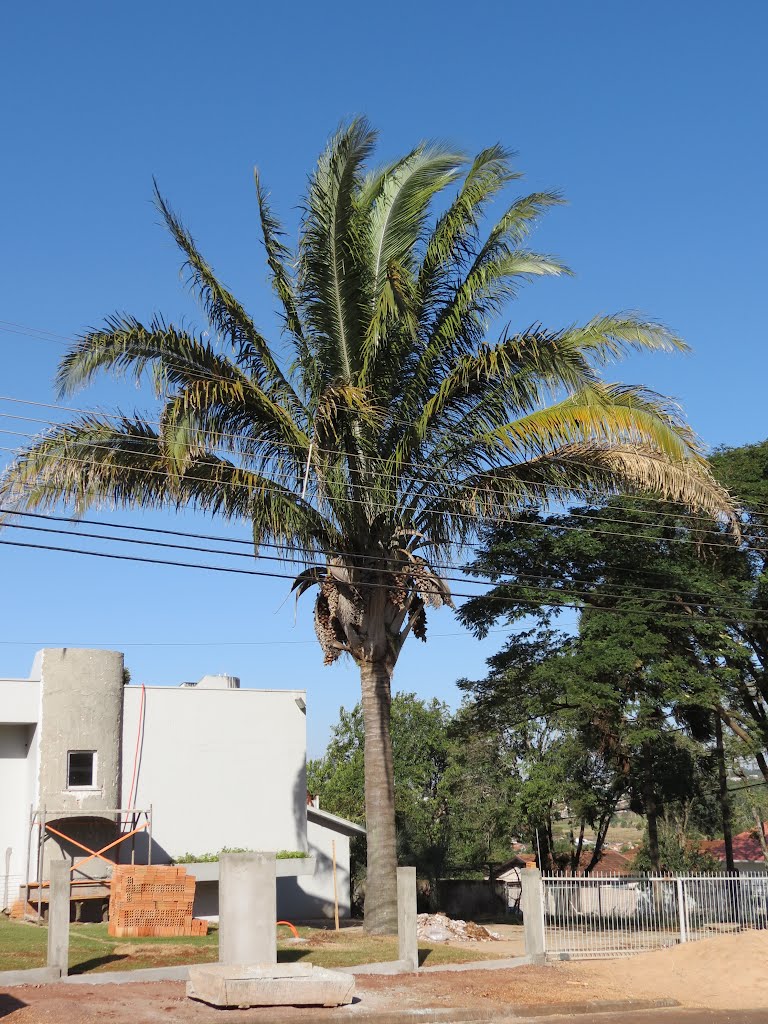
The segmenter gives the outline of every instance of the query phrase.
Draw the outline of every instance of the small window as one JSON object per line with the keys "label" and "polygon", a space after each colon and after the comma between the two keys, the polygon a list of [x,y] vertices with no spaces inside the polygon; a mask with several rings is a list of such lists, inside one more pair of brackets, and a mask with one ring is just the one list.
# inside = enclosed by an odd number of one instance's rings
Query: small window
{"label": "small window", "polygon": [[93,788],[96,784],[96,751],[68,751],[67,784],[68,789],[85,788]]}

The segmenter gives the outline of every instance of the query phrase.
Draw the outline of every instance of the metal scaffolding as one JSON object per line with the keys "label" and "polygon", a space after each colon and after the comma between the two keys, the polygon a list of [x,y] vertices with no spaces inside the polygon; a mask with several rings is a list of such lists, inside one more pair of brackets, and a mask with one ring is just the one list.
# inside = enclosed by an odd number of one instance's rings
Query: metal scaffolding
{"label": "metal scaffolding", "polygon": [[[66,809],[43,806],[39,808],[30,807],[30,812],[25,879],[25,906],[31,903],[31,888],[37,888],[37,911],[38,923],[42,917],[43,890],[49,883],[43,880],[44,847],[47,840],[54,836],[64,840],[84,851],[88,855],[76,862],[73,854],[70,870],[71,876],[85,864],[96,858],[112,866],[114,862],[103,855],[127,840],[131,840],[131,864],[135,864],[135,836],[145,831],[148,837],[147,850],[147,864],[151,864],[152,854],[152,805],[147,808]],[[48,821],[79,816],[85,818],[109,818],[114,815],[118,817],[114,823],[119,834],[117,838],[100,849],[94,850],[78,840],[53,827]],[[71,884],[109,885],[109,879],[94,879],[78,880],[71,878]],[[33,837],[35,841],[35,882],[30,881],[30,872],[32,865]]]}

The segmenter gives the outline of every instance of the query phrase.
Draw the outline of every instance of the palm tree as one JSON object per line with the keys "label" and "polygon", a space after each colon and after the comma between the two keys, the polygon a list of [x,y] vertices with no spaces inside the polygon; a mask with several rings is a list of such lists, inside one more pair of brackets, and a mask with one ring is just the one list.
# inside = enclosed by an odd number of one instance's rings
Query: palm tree
{"label": "palm tree", "polygon": [[[284,346],[271,344],[201,256],[192,237],[154,187],[158,209],[185,258],[185,266],[209,324],[207,335],[156,318],[147,323],[119,314],[84,334],[65,355],[56,377],[60,396],[69,395],[103,370],[150,377],[163,406],[158,422],[137,414],[85,414],[38,440],[19,455],[3,478],[1,499],[32,510],[66,504],[78,512],[107,503],[132,508],[192,508],[251,523],[255,547],[276,543],[287,556],[310,565],[295,578],[296,594],[318,587],[313,619],[326,664],[348,654],[360,669],[365,729],[365,788],[368,849],[366,928],[373,933],[396,929],[396,844],[389,717],[392,673],[408,634],[426,640],[426,607],[452,604],[449,589],[432,568],[473,540],[478,526],[531,503],[556,503],[595,491],[655,492],[715,517],[731,516],[728,496],[710,477],[694,436],[667,401],[643,388],[603,382],[598,369],[630,350],[685,350],[685,344],[665,327],[628,314],[598,316],[584,325],[491,333],[491,322],[527,279],[567,273],[559,259],[527,249],[525,241],[543,212],[562,201],[557,193],[541,192],[514,199],[484,232],[485,209],[517,176],[501,146],[487,148],[471,161],[439,145],[423,144],[384,168],[368,170],[376,136],[364,119],[341,128],[321,156],[308,184],[297,252],[289,251],[257,174],[256,188],[266,260],[283,321]],[[434,199],[442,192],[441,214],[433,214]]]}

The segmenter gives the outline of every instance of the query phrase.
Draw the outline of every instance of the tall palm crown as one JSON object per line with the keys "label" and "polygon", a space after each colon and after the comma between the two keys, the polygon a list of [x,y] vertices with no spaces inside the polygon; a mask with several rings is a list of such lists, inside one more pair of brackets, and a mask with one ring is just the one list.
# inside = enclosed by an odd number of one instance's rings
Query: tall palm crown
{"label": "tall palm crown", "polygon": [[[215,341],[157,318],[147,324],[121,315],[83,336],[61,362],[57,380],[61,395],[70,394],[102,370],[151,375],[164,407],[158,424],[137,415],[85,415],[24,450],[2,480],[3,497],[33,509],[68,502],[79,511],[107,502],[125,506],[188,506],[251,522],[255,546],[269,542],[317,562],[295,580],[298,594],[316,584],[315,626],[327,663],[346,652],[360,665],[366,732],[366,809],[369,854],[365,926],[374,931],[393,930],[396,912],[394,811],[389,726],[390,679],[407,633],[425,638],[425,606],[450,603],[450,592],[429,565],[473,538],[479,521],[507,515],[511,508],[614,490],[654,491],[713,515],[729,515],[729,496],[710,478],[694,437],[669,404],[644,388],[604,383],[598,369],[630,350],[683,350],[685,344],[662,326],[627,314],[600,316],[581,326],[491,333],[491,322],[528,278],[567,273],[557,258],[532,252],[524,243],[540,216],[561,198],[545,191],[515,199],[488,231],[481,231],[486,208],[515,178],[508,153],[494,145],[471,161],[438,145],[422,145],[384,169],[368,170],[376,136],[364,120],[356,120],[333,137],[309,181],[297,253],[289,251],[258,177],[256,185],[267,263],[293,359],[289,369],[239,302],[220,284],[188,233],[157,191],[156,204],[180,248]],[[443,214],[433,215],[433,199],[448,190]]]}

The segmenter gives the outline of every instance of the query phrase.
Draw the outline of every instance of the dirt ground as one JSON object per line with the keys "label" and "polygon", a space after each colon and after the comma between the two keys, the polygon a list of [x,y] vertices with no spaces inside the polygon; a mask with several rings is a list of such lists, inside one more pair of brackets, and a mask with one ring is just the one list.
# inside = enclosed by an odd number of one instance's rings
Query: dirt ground
{"label": "dirt ground", "polygon": [[[662,995],[676,999],[686,1006],[718,1008],[768,1008],[768,931],[746,931],[737,935],[725,935],[609,962],[611,982],[639,997]],[[573,979],[579,978],[586,990],[606,976],[606,962],[564,964]]]}
{"label": "dirt ground", "polygon": [[[309,1023],[353,1019],[359,1010],[430,1007],[505,1008],[631,998],[674,998],[689,1007],[724,1007],[735,1010],[768,1008],[768,933],[748,932],[740,935],[720,937],[622,960],[566,963],[499,970],[450,972],[425,970],[417,975],[357,977],[358,1005],[346,1010],[295,1009],[226,1011],[226,1024],[279,1024],[281,1017],[301,1015]],[[185,998],[183,982],[121,985],[57,985],[11,988],[0,1000],[0,1015],[13,1024],[152,1024],[210,1024],[223,1021],[222,1013]]]}

